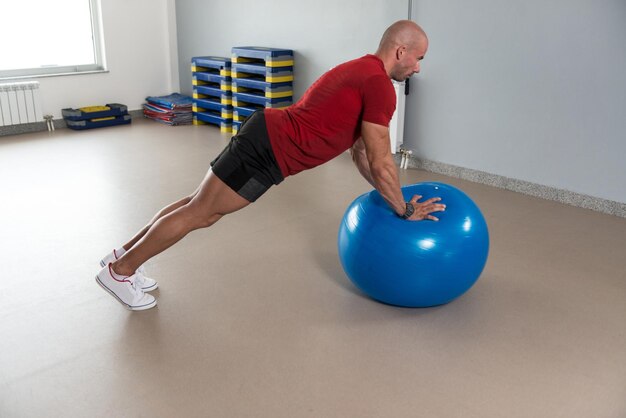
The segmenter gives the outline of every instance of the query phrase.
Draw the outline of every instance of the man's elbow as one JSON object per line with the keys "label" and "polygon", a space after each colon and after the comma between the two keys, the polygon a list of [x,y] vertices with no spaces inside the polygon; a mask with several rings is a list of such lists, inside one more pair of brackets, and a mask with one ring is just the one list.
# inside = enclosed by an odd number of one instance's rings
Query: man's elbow
{"label": "man's elbow", "polygon": [[380,182],[385,182],[389,179],[393,177],[393,176],[390,170],[395,169],[395,166],[388,166],[388,164],[372,162],[370,164],[370,168],[372,176],[377,182],[382,181]]}

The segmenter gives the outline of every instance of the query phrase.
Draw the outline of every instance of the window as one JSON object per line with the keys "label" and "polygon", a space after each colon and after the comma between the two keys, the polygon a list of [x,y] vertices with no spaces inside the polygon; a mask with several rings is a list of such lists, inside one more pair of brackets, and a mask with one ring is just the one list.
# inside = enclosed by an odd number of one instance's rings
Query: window
{"label": "window", "polygon": [[37,76],[85,73],[105,70],[100,18],[100,0],[16,0],[3,2],[1,9],[2,13],[2,21],[0,28],[0,78],[20,78]]}

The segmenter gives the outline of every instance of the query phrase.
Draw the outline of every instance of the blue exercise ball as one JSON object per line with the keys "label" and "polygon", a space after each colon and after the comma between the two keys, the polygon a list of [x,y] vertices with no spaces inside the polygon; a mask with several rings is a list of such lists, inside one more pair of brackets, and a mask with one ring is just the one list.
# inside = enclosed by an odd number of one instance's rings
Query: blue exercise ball
{"label": "blue exercise ball", "polygon": [[450,185],[434,182],[427,182],[401,187],[406,202],[416,195],[424,196],[418,202],[434,197],[440,197],[446,206],[446,211],[433,213],[440,221],[405,221],[394,213],[376,190],[358,197],[348,208],[341,223],[338,236],[338,251],[343,268],[350,279],[357,287],[372,298],[387,304],[406,307],[428,307],[447,303],[465,293],[478,279],[486,263],[489,247],[489,238],[487,224],[478,206],[462,191]]}

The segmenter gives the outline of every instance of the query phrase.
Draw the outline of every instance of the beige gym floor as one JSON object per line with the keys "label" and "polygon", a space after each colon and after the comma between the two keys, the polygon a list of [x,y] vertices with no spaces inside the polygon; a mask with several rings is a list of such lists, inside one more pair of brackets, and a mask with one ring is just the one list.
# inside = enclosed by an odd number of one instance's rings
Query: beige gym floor
{"label": "beige gym floor", "polygon": [[480,205],[490,227],[491,253],[482,277],[468,293],[448,305],[426,309],[397,308],[377,303],[360,294],[344,275],[337,256],[336,232],[344,210],[355,197],[369,190],[346,154],[321,167],[288,179],[245,210],[227,217],[208,230],[197,231],[147,264],[148,272],[159,281],[158,307],[132,314],[94,283],[100,257],[129,238],[160,208],[195,189],[210,161],[229,140],[214,127],[170,127],[136,118],[132,125],[80,132],[66,130],[0,138],[0,254],[0,417],[331,417],[626,417],[626,219],[620,218],[421,171],[409,170],[401,174],[403,184],[429,180],[443,181],[461,187]]}

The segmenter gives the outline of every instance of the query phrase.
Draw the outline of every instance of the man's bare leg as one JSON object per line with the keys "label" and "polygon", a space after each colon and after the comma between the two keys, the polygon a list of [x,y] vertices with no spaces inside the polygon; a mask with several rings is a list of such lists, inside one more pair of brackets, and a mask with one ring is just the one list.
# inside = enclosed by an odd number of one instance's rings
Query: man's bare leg
{"label": "man's bare leg", "polygon": [[190,195],[170,204],[162,209],[149,221],[147,225],[138,232],[130,241],[123,245],[123,249],[127,251],[131,249],[148,231],[153,224],[160,218],[189,203],[195,196],[198,192],[200,188],[199,188]]}
{"label": "man's bare leg", "polygon": [[[132,275],[137,269],[141,265],[151,258],[173,245],[193,230],[211,226],[223,216],[246,207],[250,202],[239,195],[209,170],[201,184],[198,193],[187,203],[158,218],[127,252],[112,265],[113,271],[118,274],[128,276]],[[183,200],[169,206],[175,205]]]}

